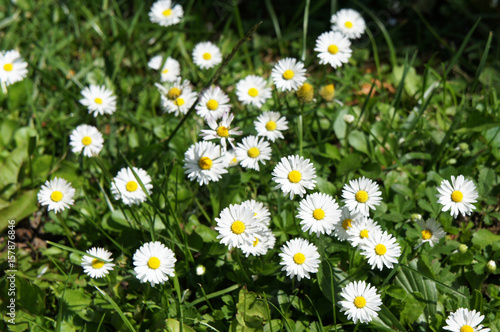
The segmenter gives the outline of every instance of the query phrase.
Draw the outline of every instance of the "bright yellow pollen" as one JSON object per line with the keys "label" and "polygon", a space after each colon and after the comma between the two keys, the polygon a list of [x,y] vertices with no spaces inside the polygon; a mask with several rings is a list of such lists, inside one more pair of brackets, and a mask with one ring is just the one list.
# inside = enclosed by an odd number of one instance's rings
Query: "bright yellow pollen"
{"label": "bright yellow pollen", "polygon": [[211,55],[210,53],[204,53],[203,55],[203,59],[206,60],[210,60],[212,56]]}
{"label": "bright yellow pollen", "polygon": [[216,100],[212,99],[211,99],[206,103],[206,107],[210,110],[212,111],[217,109],[219,104],[218,103]]}
{"label": "bright yellow pollen", "polygon": [[375,250],[376,254],[380,256],[385,254],[387,251],[387,250],[386,246],[382,244],[378,244],[377,246],[376,244]]}
{"label": "bright yellow pollen", "polygon": [[13,65],[10,63],[8,63],[3,66],[3,67],[5,71],[9,72],[13,70]]}
{"label": "bright yellow pollen", "polygon": [[256,97],[258,94],[258,90],[254,88],[250,88],[248,91],[248,95],[252,97]]}
{"label": "bright yellow pollen", "polygon": [[331,44],[328,48],[328,52],[331,54],[335,54],[338,53],[339,50],[337,46],[332,44],[332,46]]}
{"label": "bright yellow pollen", "polygon": [[177,98],[174,103],[175,105],[179,107],[183,105],[184,105],[185,102],[184,99],[180,98]]}
{"label": "bright yellow pollen", "polygon": [[92,139],[88,136],[86,136],[82,138],[82,144],[86,146],[90,145],[92,143]]}
{"label": "bright yellow pollen", "polygon": [[221,137],[228,137],[229,135],[229,131],[227,127],[221,126],[217,128],[217,135]]}
{"label": "bright yellow pollen", "polygon": [[357,192],[355,196],[356,200],[361,203],[365,203],[368,199],[368,193],[366,191],[362,190],[361,190]]}
{"label": "bright yellow pollen", "polygon": [[253,243],[253,247],[256,247],[259,242],[259,239],[257,238],[255,238],[255,241]]}
{"label": "bright yellow pollen", "polygon": [[433,235],[431,231],[427,229],[426,229],[421,232],[422,236],[422,239],[425,240],[429,240],[432,236]]}
{"label": "bright yellow pollen", "polygon": [[176,99],[180,96],[181,92],[181,90],[180,89],[176,87],[173,87],[168,91],[167,96],[170,100]]}
{"label": "bright yellow pollen", "polygon": [[451,195],[451,199],[455,202],[457,202],[457,203],[462,201],[463,199],[463,193],[459,191],[453,191]]}
{"label": "bright yellow pollen", "polygon": [[160,260],[156,257],[152,257],[148,260],[148,264],[147,262],[148,267],[154,270],[158,269],[160,266]]}
{"label": "bright yellow pollen", "polygon": [[231,229],[233,233],[238,235],[244,232],[246,227],[245,228],[245,224],[241,221],[237,220],[238,221],[234,221],[231,226]]}
{"label": "bright yellow pollen", "polygon": [[201,157],[199,161],[199,167],[203,170],[207,170],[211,169],[212,165],[212,160],[210,158],[206,157]]}
{"label": "bright yellow pollen", "polygon": [[95,100],[94,99],[95,103],[99,104],[99,105],[103,103],[103,100],[102,99],[97,97],[97,99],[96,97]]}
{"label": "bright yellow pollen", "polygon": [[172,14],[172,10],[170,8],[165,10],[162,12],[163,17],[164,16],[170,16]]}
{"label": "bright yellow pollen", "polygon": [[366,303],[366,299],[364,297],[360,296],[359,296],[354,299],[354,304],[356,307],[357,308],[361,308],[365,307]]}
{"label": "bright yellow pollen", "polygon": [[102,261],[98,259],[94,259],[92,262],[92,267],[95,269],[99,269],[103,267],[105,263]]}
{"label": "bright yellow pollen", "polygon": [[474,332],[474,330],[471,326],[467,325],[465,325],[460,328],[460,332]]}
{"label": "bright yellow pollen", "polygon": [[346,218],[348,219],[346,219],[342,222],[342,226],[345,230],[349,230],[347,229],[352,226],[352,219]]}
{"label": "bright yellow pollen", "polygon": [[301,180],[301,176],[302,177],[300,172],[295,170],[293,170],[288,174],[288,178],[291,183],[297,183]]}
{"label": "bright yellow pollen", "polygon": [[260,151],[257,147],[253,147],[248,150],[247,155],[251,158],[256,158],[260,155]]}
{"label": "bright yellow pollen", "polygon": [[282,74],[284,75],[282,75],[284,79],[289,80],[293,78],[294,76],[294,72],[291,70],[287,70]]}
{"label": "bright yellow pollen", "polygon": [[162,74],[167,74],[169,70],[168,69],[164,69],[163,71],[162,69]]}
{"label": "bright yellow pollen", "polygon": [[138,188],[138,184],[134,181],[129,181],[126,185],[126,190],[129,192],[135,192]]}
{"label": "bright yellow pollen", "polygon": [[53,191],[51,195],[50,196],[51,200],[55,202],[58,202],[62,200],[63,199],[63,195],[61,191]]}
{"label": "bright yellow pollen", "polygon": [[304,263],[306,259],[304,254],[300,253],[298,253],[294,255],[293,259],[295,263],[300,265]]}
{"label": "bright yellow pollen", "polygon": [[231,162],[232,163],[237,163],[237,161],[236,157],[232,159]]}
{"label": "bright yellow pollen", "polygon": [[369,231],[365,229],[360,232],[360,237],[363,238],[368,238],[369,236]]}
{"label": "bright yellow pollen", "polygon": [[350,29],[351,27],[352,29],[353,25],[351,21],[346,21],[344,25],[345,25],[345,27]]}
{"label": "bright yellow pollen", "polygon": [[323,209],[319,208],[313,211],[313,215],[314,219],[319,220],[320,220],[324,219],[325,215],[325,213]]}
{"label": "bright yellow pollen", "polygon": [[268,121],[265,126],[265,128],[269,131],[274,131],[277,127],[276,123],[273,121]]}

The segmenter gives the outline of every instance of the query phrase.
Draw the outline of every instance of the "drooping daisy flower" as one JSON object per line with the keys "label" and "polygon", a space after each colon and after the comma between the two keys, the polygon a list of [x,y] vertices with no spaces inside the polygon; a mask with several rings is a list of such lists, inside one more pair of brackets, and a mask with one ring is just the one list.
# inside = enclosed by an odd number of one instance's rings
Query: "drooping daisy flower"
{"label": "drooping daisy flower", "polygon": [[232,150],[227,150],[223,155],[223,156],[226,161],[226,166],[228,167],[232,167],[237,166],[239,162],[238,161],[234,149],[230,149]]}
{"label": "drooping daisy flower", "polygon": [[83,151],[83,155],[87,157],[92,157],[99,154],[103,146],[104,140],[102,135],[96,127],[84,124],[79,126],[73,130],[70,136],[70,144],[72,148],[73,153],[79,153]]}
{"label": "drooping daisy flower", "polygon": [[174,82],[177,80],[180,75],[180,65],[178,61],[170,57],[168,57],[165,62],[161,70],[161,81],[164,82]]}
{"label": "drooping daisy flower", "polygon": [[353,247],[356,247],[367,240],[373,232],[381,232],[382,230],[380,226],[373,220],[365,216],[360,217],[358,222],[352,222],[350,227],[346,230],[348,237],[349,242],[351,243]]}
{"label": "drooping daisy flower", "polygon": [[207,120],[211,119],[216,120],[222,117],[225,112],[229,112],[231,108],[230,103],[229,105],[230,100],[226,94],[222,91],[220,87],[216,86],[211,87],[206,91],[203,94],[200,98],[198,105],[196,106],[197,114]]}
{"label": "drooping daisy flower", "polygon": [[112,91],[108,89],[104,86],[91,85],[88,87],[84,88],[81,92],[84,98],[80,100],[81,105],[87,106],[89,114],[93,114],[96,118],[98,115],[111,114],[116,111],[116,96],[114,96]]}
{"label": "drooping daisy flower", "polygon": [[[121,169],[111,183],[111,191],[116,200],[122,199],[123,203],[127,205],[138,204],[142,203],[147,199],[147,195],[143,190],[131,169],[128,167]],[[144,169],[133,167],[133,171],[135,172],[147,191],[148,196],[150,194],[153,187],[151,183],[151,178]]]}
{"label": "drooping daisy flower", "polygon": [[284,137],[281,131],[288,129],[288,123],[285,117],[281,117],[279,112],[265,112],[260,115],[255,122],[255,127],[258,134],[257,136],[262,136],[273,142],[278,139],[283,139]]}
{"label": "drooping daisy flower", "polygon": [[258,256],[265,255],[269,249],[271,249],[274,247],[276,240],[275,236],[272,233],[270,229],[266,228],[260,228],[254,235],[255,239],[251,245],[245,244],[241,245],[240,249],[241,249],[247,258],[249,255]]}
{"label": "drooping daisy flower", "polygon": [[265,165],[265,161],[270,160],[271,158],[271,148],[268,142],[264,138],[260,138],[260,139],[256,136],[248,136],[243,138],[241,143],[238,143],[238,146],[234,149],[238,160],[241,166],[251,169],[259,170],[259,162]]}
{"label": "drooping daisy flower", "polygon": [[422,233],[421,242],[414,248],[416,249],[423,245],[424,243],[428,242],[431,247],[438,243],[440,239],[444,237],[446,234],[439,223],[438,223],[433,219],[431,218],[426,221],[419,219],[415,222],[422,228],[421,235]]}
{"label": "drooping daisy flower", "polygon": [[265,103],[267,99],[271,98],[271,88],[267,87],[267,83],[262,77],[254,75],[249,75],[243,79],[238,82],[236,86],[236,93],[239,101],[244,105],[253,105],[259,108]]}
{"label": "drooping daisy flower", "polygon": [[75,194],[75,189],[71,185],[71,184],[64,179],[55,177],[55,178],[51,180],[47,180],[43,186],[42,184],[41,191],[37,194],[39,203],[43,206],[48,205],[48,211],[54,210],[54,213],[58,213],[58,212],[70,207],[74,202],[73,198]]}
{"label": "drooping daisy flower", "polygon": [[310,163],[309,159],[305,159],[301,156],[296,155],[281,158],[281,161],[277,164],[272,173],[273,177],[272,180],[279,184],[274,188],[283,190],[283,195],[286,196],[289,192],[291,200],[295,195],[299,195],[301,197],[306,193],[306,189],[314,189],[316,182],[315,177],[316,179],[315,169],[312,163]]}
{"label": "drooping daisy flower", "polygon": [[480,325],[484,318],[479,311],[474,310],[470,311],[466,308],[458,308],[455,312],[451,313],[446,320],[447,326],[443,327],[444,330],[455,332],[488,332],[491,330],[488,328],[483,328],[483,325]]}
{"label": "drooping daisy flower", "polygon": [[197,44],[194,48],[192,53],[193,61],[196,65],[202,69],[208,69],[214,67],[222,62],[222,55],[220,49],[214,44],[210,42],[202,42]]}
{"label": "drooping daisy flower", "polygon": [[198,181],[199,185],[207,185],[210,181],[217,182],[222,178],[222,174],[227,173],[225,158],[221,158],[220,149],[216,144],[206,141],[202,141],[194,144],[186,151],[185,155],[183,168],[191,181]]}
{"label": "drooping daisy flower", "polygon": [[87,250],[86,253],[99,258],[94,258],[86,255],[82,257],[82,267],[84,268],[84,272],[92,278],[101,278],[108,274],[112,270],[115,264],[111,263],[112,261],[111,257],[112,253],[102,248],[96,247]]}
{"label": "drooping daisy flower", "polygon": [[338,303],[343,307],[339,310],[345,313],[350,321],[351,319],[355,324],[359,322],[364,323],[369,323],[373,318],[378,316],[378,312],[382,303],[380,295],[377,293],[377,289],[364,281],[355,281],[346,285],[341,291],[340,295],[344,300]]}
{"label": "drooping daisy flower", "polygon": [[366,256],[372,269],[379,268],[377,269],[382,270],[384,265],[389,268],[393,268],[393,263],[398,263],[398,258],[401,254],[401,248],[394,237],[386,232],[377,232],[375,231],[362,243],[360,247],[362,251],[360,254]]}
{"label": "drooping daisy flower", "polygon": [[316,273],[320,262],[319,258],[320,258],[317,247],[306,240],[301,238],[295,238],[297,239],[292,239],[286,242],[281,249],[283,251],[279,255],[282,259],[279,265],[284,265],[281,270],[287,272],[285,273],[292,278],[296,276],[299,282],[304,277],[310,280],[310,273]]}
{"label": "drooping daisy flower", "polygon": [[305,75],[306,71],[303,62],[297,60],[293,58],[286,58],[281,60],[273,67],[271,75],[276,86],[278,88],[283,91],[295,91],[301,86],[302,86],[306,79]]}
{"label": "drooping daisy flower", "polygon": [[135,266],[134,270],[137,275],[136,276],[142,283],[150,282],[153,287],[157,284],[162,284],[167,281],[169,276],[174,277],[175,276],[174,267],[176,260],[174,252],[159,241],[145,243],[145,244],[136,251],[133,257],[133,265]]}
{"label": "drooping daisy flower", "polygon": [[344,241],[349,239],[349,235],[347,231],[351,228],[353,224],[360,222],[363,217],[363,215],[355,211],[351,212],[347,206],[342,206],[340,221],[334,225],[334,234],[339,241]]}
{"label": "drooping daisy flower", "polygon": [[208,125],[210,126],[211,130],[201,130],[202,133],[199,135],[205,140],[219,139],[222,147],[222,152],[225,152],[227,149],[226,139],[230,144],[234,149],[234,143],[233,145],[234,138],[233,136],[241,135],[243,131],[238,131],[239,127],[235,127],[231,128],[231,123],[234,118],[234,114],[229,114],[229,112],[224,112],[222,119],[219,123],[214,119],[211,118],[207,120]]}
{"label": "drooping daisy flower", "polygon": [[220,233],[217,237],[223,245],[227,245],[229,250],[235,247],[239,248],[243,245],[253,245],[255,239],[255,235],[261,228],[251,210],[240,205],[231,205],[220,212],[220,218],[215,218],[217,225],[214,229]]}
{"label": "drooping daisy flower", "polygon": [[341,64],[347,63],[352,54],[352,51],[350,47],[351,43],[341,32],[336,32],[331,31],[322,33],[316,41],[316,46],[314,50],[319,53],[318,56],[320,59],[320,64],[330,64],[334,69],[343,65]]}
{"label": "drooping daisy flower", "polygon": [[269,227],[270,223],[270,213],[268,208],[261,202],[259,202],[253,199],[249,200],[248,200],[241,203],[242,206],[247,208],[251,210],[253,213],[258,222],[267,227]]}
{"label": "drooping daisy flower", "polygon": [[302,231],[307,232],[308,230],[310,234],[316,233],[317,237],[321,234],[331,234],[335,224],[339,223],[341,214],[341,212],[337,203],[332,196],[321,193],[316,193],[305,196],[307,197],[300,201],[297,217],[301,220],[300,223],[302,226]]}
{"label": "drooping daisy flower", "polygon": [[174,5],[172,4],[171,0],[158,0],[153,4],[149,13],[150,21],[165,27],[180,23],[183,14],[184,14],[182,6],[178,4]]}
{"label": "drooping daisy flower", "polygon": [[477,201],[478,194],[476,188],[473,182],[465,179],[463,175],[459,175],[458,177],[451,176],[451,183],[447,180],[443,180],[440,187],[437,188],[439,194],[435,196],[438,197],[438,203],[443,205],[442,211],[445,212],[449,210],[451,215],[455,218],[457,217],[459,213],[464,216],[470,215],[475,207],[472,203],[478,202]]}
{"label": "drooping daisy flower", "polygon": [[342,195],[344,203],[348,206],[350,211],[358,211],[367,217],[369,214],[369,209],[375,209],[375,206],[380,204],[382,199],[378,184],[371,180],[364,177],[364,176],[360,179],[352,180],[347,184],[344,185]]}
{"label": "drooping daisy flower", "polygon": [[28,72],[27,68],[28,64],[22,58],[19,52],[15,50],[9,50],[0,52],[0,82],[4,82],[6,86],[10,85],[22,80],[27,76]]}
{"label": "drooping daisy flower", "polygon": [[342,32],[347,38],[352,39],[356,39],[360,37],[365,31],[366,25],[364,20],[362,16],[356,11],[352,9],[341,9],[335,14],[331,17],[332,30]]}

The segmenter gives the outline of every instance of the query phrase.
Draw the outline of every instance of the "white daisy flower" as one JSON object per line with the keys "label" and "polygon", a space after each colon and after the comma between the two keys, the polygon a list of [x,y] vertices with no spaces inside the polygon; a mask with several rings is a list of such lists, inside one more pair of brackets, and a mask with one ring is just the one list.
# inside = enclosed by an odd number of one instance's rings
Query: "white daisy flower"
{"label": "white daisy flower", "polygon": [[276,86],[278,88],[283,91],[296,91],[301,86],[302,86],[306,79],[306,70],[304,67],[304,63],[293,58],[286,58],[281,60],[273,67],[271,75]]}
{"label": "white daisy flower", "polygon": [[439,243],[440,239],[444,237],[446,233],[442,228],[440,224],[435,221],[435,220],[431,218],[426,221],[419,219],[416,221],[422,230],[421,233],[422,234],[421,241],[415,248],[416,249],[423,245],[427,241],[432,248],[435,244]]}
{"label": "white daisy flower", "polygon": [[361,179],[352,180],[347,184],[344,185],[342,195],[344,203],[348,206],[350,211],[358,211],[367,217],[369,214],[369,209],[375,209],[375,206],[380,204],[381,200],[381,192],[377,183],[363,176]]}
{"label": "white daisy flower", "polygon": [[157,55],[155,56],[149,60],[148,65],[148,67],[154,70],[159,70],[163,63],[163,58],[161,55]]}
{"label": "white daisy flower", "polygon": [[401,248],[394,237],[386,232],[375,232],[377,231],[371,233],[368,239],[361,244],[360,248],[362,249],[361,255],[366,256],[372,269],[379,268],[377,269],[382,270],[384,265],[389,268],[393,268],[393,263],[398,263],[398,258],[401,254]]}
{"label": "white daisy flower", "polygon": [[174,113],[175,117],[181,114],[186,114],[195,102],[197,97],[197,93],[192,91],[190,86],[187,85],[180,89],[175,86],[169,89],[166,95],[162,94],[161,99],[161,103],[164,110],[169,113]]}
{"label": "white daisy flower", "polygon": [[202,133],[199,135],[205,140],[219,139],[222,147],[222,152],[225,152],[227,149],[226,139],[233,148],[234,148],[233,140],[235,139],[232,136],[242,135],[242,131],[238,131],[239,127],[231,128],[231,123],[234,118],[234,114],[229,114],[229,112],[224,112],[222,119],[218,124],[215,119],[211,118],[207,120],[208,125],[210,126],[211,130],[201,130]]}
{"label": "white daisy flower", "polygon": [[275,248],[274,247],[276,240],[275,236],[272,233],[270,229],[266,228],[260,228],[254,235],[255,239],[251,245],[245,244],[241,245],[240,249],[242,250],[246,257],[249,257],[250,255],[257,256],[265,255],[269,249]]}
{"label": "white daisy flower", "polygon": [[271,218],[270,215],[269,209],[261,202],[259,202],[253,199],[245,201],[241,203],[241,205],[249,209],[254,213],[254,217],[256,218],[258,222],[267,227],[269,227]]}
{"label": "white daisy flower", "polygon": [[226,94],[218,86],[214,86],[206,90],[200,98],[198,105],[196,106],[197,114],[207,120],[213,119],[216,120],[222,117],[224,113],[229,112],[232,106],[229,104],[230,100]]}
{"label": "white daisy flower", "polygon": [[306,193],[306,189],[313,190],[317,181],[313,179],[316,178],[315,169],[312,163],[310,163],[309,159],[305,159],[301,156],[296,155],[281,158],[281,161],[277,164],[272,173],[273,177],[272,180],[279,184],[274,188],[283,190],[283,195],[285,196],[290,192],[290,199],[293,199],[294,195],[299,195],[301,198]]}
{"label": "white daisy flower", "polygon": [[41,189],[37,196],[39,203],[43,206],[48,205],[48,211],[54,210],[54,214],[64,210],[74,204],[73,198],[75,194],[75,189],[71,185],[71,184],[64,179],[55,177],[55,178],[51,180],[47,180],[44,185],[42,185]]}
{"label": "white daisy flower", "polygon": [[[121,169],[113,180],[111,186],[111,191],[116,200],[122,199],[123,203],[127,205],[139,204],[147,200],[147,195],[143,190],[131,169],[128,167]],[[133,167],[133,171],[135,172],[147,191],[147,194],[150,194],[153,187],[151,183],[151,178],[144,169]]]}
{"label": "white daisy flower", "polygon": [[143,283],[150,282],[153,287],[157,284],[162,284],[167,281],[169,276],[174,277],[175,276],[174,267],[176,260],[174,252],[159,241],[145,243],[145,244],[136,251],[133,257],[133,265],[135,266],[134,270],[138,279]]}
{"label": "white daisy flower", "polygon": [[343,206],[341,212],[340,222],[334,225],[334,234],[339,241],[344,241],[349,239],[349,235],[347,231],[351,228],[354,223],[360,222],[363,217],[363,215],[355,211],[351,212],[347,206]]}
{"label": "white daisy flower", "polygon": [[273,142],[278,139],[284,139],[284,135],[280,132],[288,129],[288,123],[285,117],[281,117],[279,112],[264,112],[256,119],[255,124],[256,131],[258,132],[258,136],[262,136]]}
{"label": "white daisy flower", "polygon": [[369,323],[373,318],[378,316],[378,312],[382,303],[380,295],[377,293],[377,289],[364,281],[355,281],[346,285],[341,291],[340,296],[345,300],[337,302],[343,307],[339,310],[345,313],[350,321],[351,319],[356,325],[358,322],[365,323]]}
{"label": "white daisy flower", "polygon": [[182,6],[178,4],[174,5],[172,3],[170,0],[157,0],[152,6],[149,13],[150,21],[165,27],[173,25],[179,23],[184,14]]}
{"label": "white daisy flower", "polygon": [[91,257],[86,255],[82,257],[82,267],[84,268],[84,272],[92,278],[101,278],[107,275],[111,271],[112,271],[115,264],[111,263],[112,261],[111,257],[112,253],[102,248],[96,247],[86,250],[87,253],[98,258]]}
{"label": "white daisy flower", "polygon": [[443,205],[442,211],[445,212],[449,210],[451,215],[455,218],[457,217],[459,213],[464,216],[470,215],[475,207],[472,203],[476,203],[478,195],[476,188],[473,182],[465,179],[463,175],[459,175],[458,177],[451,176],[451,183],[447,180],[443,180],[440,187],[437,188],[439,194],[435,196],[438,197],[438,203]]}
{"label": "white daisy flower", "polygon": [[83,155],[87,157],[92,157],[98,155],[103,147],[104,140],[102,135],[96,127],[84,124],[79,126],[73,130],[70,136],[70,144],[72,148],[73,153],[78,153],[83,152]]}
{"label": "white daisy flower", "polygon": [[91,85],[88,87],[84,88],[81,92],[84,98],[80,100],[81,105],[87,106],[89,114],[93,114],[96,118],[98,115],[111,114],[116,111],[116,96],[114,96],[112,91],[108,89],[104,86]]}
{"label": "white daisy flower", "polygon": [[271,158],[271,148],[268,142],[264,138],[260,138],[260,139],[256,136],[251,135],[244,138],[242,140],[235,149],[236,156],[241,166],[259,171],[259,162],[265,165],[265,161],[270,160]]}
{"label": "white daisy flower", "polygon": [[239,101],[244,105],[253,105],[259,108],[272,96],[271,88],[267,87],[267,83],[262,77],[254,75],[249,75],[243,79],[238,82],[236,86],[236,93]]}
{"label": "white daisy flower", "polygon": [[240,205],[231,205],[220,212],[220,218],[215,218],[217,225],[214,229],[220,233],[217,237],[223,245],[227,245],[230,251],[233,247],[241,248],[242,245],[252,245],[256,239],[255,236],[258,231],[262,228],[253,214],[251,210]]}
{"label": "white daisy flower", "polygon": [[7,51],[0,51],[0,82],[4,82],[6,86],[10,85],[22,80],[27,76],[28,72],[27,68],[28,64],[23,59],[18,51],[14,50]]}
{"label": "white daisy flower", "polygon": [[367,240],[373,232],[381,232],[382,230],[380,226],[373,220],[367,217],[361,215],[357,222],[352,222],[346,231],[349,241],[353,247],[356,247]]}
{"label": "white daisy flower", "polygon": [[208,69],[214,67],[222,62],[222,55],[220,49],[214,44],[210,42],[202,42],[197,44],[194,48],[192,53],[193,61],[196,65],[202,69]]}
{"label": "white daisy flower", "polygon": [[442,329],[454,332],[488,332],[491,330],[488,328],[483,328],[483,325],[480,325],[484,318],[479,311],[474,310],[470,311],[466,308],[458,308],[455,312],[451,313],[446,320],[447,326],[444,326]]}
{"label": "white daisy flower", "polygon": [[320,64],[330,64],[334,68],[341,67],[344,63],[348,63],[349,59],[352,55],[352,51],[350,47],[351,43],[341,32],[336,32],[330,31],[324,33],[320,35],[316,41],[316,46],[314,50],[319,53],[318,56],[320,59]]}
{"label": "white daisy flower", "polygon": [[214,143],[206,141],[202,141],[194,144],[186,151],[185,155],[183,168],[191,181],[198,181],[199,185],[207,185],[210,181],[217,182],[222,178],[222,174],[227,173],[226,164],[226,160],[220,157],[220,148]]}
{"label": "white daisy flower", "polygon": [[161,70],[161,81],[164,82],[175,82],[177,81],[179,77],[181,72],[180,67],[180,65],[178,61],[170,57],[168,57],[163,65],[162,69]]}
{"label": "white daisy flower", "polygon": [[302,226],[302,231],[307,232],[308,230],[310,234],[316,233],[317,237],[321,234],[331,234],[335,224],[339,223],[341,214],[341,212],[337,203],[334,198],[329,195],[321,193],[315,193],[306,196],[303,200],[300,201],[297,217],[301,220],[300,223]]}
{"label": "white daisy flower", "polygon": [[286,271],[287,275],[292,279],[296,275],[299,282],[304,277],[310,280],[310,273],[316,273],[320,262],[319,258],[320,258],[317,247],[306,240],[301,238],[295,238],[297,239],[292,239],[286,242],[281,249],[282,253],[278,254],[282,259],[279,265],[284,265],[281,271]]}
{"label": "white daisy flower", "polygon": [[232,150],[227,150],[223,155],[223,156],[226,161],[226,166],[229,167],[233,167],[238,165],[239,163],[236,156],[234,149],[230,149]]}
{"label": "white daisy flower", "polygon": [[364,20],[362,16],[356,11],[352,9],[341,9],[335,14],[331,18],[332,30],[339,31],[344,34],[347,38],[351,39],[355,39],[360,38],[365,31],[366,25]]}

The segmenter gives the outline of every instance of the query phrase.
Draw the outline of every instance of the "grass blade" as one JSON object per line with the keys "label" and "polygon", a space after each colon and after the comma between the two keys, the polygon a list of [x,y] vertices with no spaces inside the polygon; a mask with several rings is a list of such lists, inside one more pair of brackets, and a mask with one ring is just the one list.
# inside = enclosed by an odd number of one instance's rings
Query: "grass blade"
{"label": "grass blade", "polygon": [[114,300],[97,286],[93,285],[99,292],[105,300],[107,300],[112,306],[114,308],[130,331],[135,332],[134,328],[123,312]]}

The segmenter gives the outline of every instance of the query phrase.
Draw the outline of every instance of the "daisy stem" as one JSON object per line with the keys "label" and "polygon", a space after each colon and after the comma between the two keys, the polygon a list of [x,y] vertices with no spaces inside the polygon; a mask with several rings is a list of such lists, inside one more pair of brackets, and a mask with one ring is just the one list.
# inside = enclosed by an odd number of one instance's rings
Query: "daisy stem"
{"label": "daisy stem", "polygon": [[358,322],[355,327],[353,332],[356,332],[359,326],[359,322]]}
{"label": "daisy stem", "polygon": [[65,232],[68,239],[68,240],[73,248],[75,247],[74,243],[72,239],[72,237],[73,237],[69,228],[66,223],[65,219],[61,216],[60,215],[56,215],[56,217],[60,222]]}
{"label": "daisy stem", "polygon": [[308,24],[309,14],[310,0],[306,0],[304,13],[303,28],[303,45],[301,59],[304,63],[305,62],[306,54],[306,46],[307,36]]}
{"label": "daisy stem", "polygon": [[298,120],[298,124],[299,142],[299,153],[301,157],[303,154],[303,113],[303,109],[304,103],[301,102],[299,109],[300,111]]}
{"label": "daisy stem", "polygon": [[253,282],[251,278],[249,276],[246,270],[241,261],[240,257],[240,253],[238,249],[235,249],[236,255],[235,253],[236,259],[241,269],[242,270],[245,277],[245,278],[249,284],[253,284]]}

